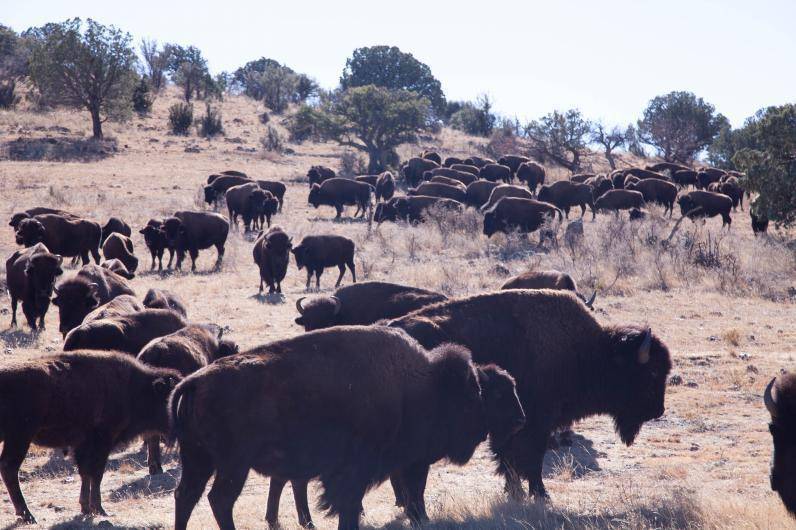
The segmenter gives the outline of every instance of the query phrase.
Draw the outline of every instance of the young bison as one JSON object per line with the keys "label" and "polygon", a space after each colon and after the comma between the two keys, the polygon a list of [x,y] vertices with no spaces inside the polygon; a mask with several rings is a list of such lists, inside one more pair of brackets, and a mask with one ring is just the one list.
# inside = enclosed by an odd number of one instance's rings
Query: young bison
{"label": "young bison", "polygon": [[355,243],[350,239],[342,236],[332,235],[321,235],[319,236],[305,236],[299,245],[291,250],[295,257],[296,263],[299,270],[306,267],[307,271],[307,278],[306,289],[309,290],[311,278],[315,273],[316,281],[316,289],[320,290],[320,277],[326,267],[332,267],[337,266],[340,272],[335,287],[339,287],[345,273],[346,265],[352,274],[352,281],[356,284],[356,276],[354,259]]}
{"label": "young bison", "polygon": [[667,375],[671,368],[670,354],[665,344],[646,327],[601,325],[572,293],[547,290],[506,290],[453,300],[426,307],[393,321],[388,325],[405,330],[428,349],[451,341],[471,349],[475,363],[495,363],[514,375],[528,420],[524,428],[505,444],[492,444],[491,448],[497,457],[500,471],[506,479],[506,489],[515,499],[523,496],[521,479],[529,480],[530,493],[539,497],[547,496],[542,479],[543,458],[551,432],[584,418],[599,414],[608,414],[613,418],[617,433],[626,445],[632,444],[644,423],[663,415]]}
{"label": "young bison", "polygon": [[263,293],[263,281],[269,286],[269,295],[276,292],[281,293],[281,282],[285,278],[289,262],[292,240],[280,227],[276,226],[261,234],[255,242],[253,249],[253,258],[259,269],[260,277],[259,292]]}
{"label": "young bison", "polygon": [[134,250],[132,241],[129,237],[116,233],[112,233],[105,241],[102,247],[103,254],[106,260],[117,259],[122,262],[127,270],[131,273],[135,273],[138,266],[138,259],[134,254]]}
{"label": "young bison", "polygon": [[[146,344],[137,356],[138,360],[149,366],[174,370],[178,372],[184,377],[213,362],[217,359],[238,353],[238,347],[234,342],[227,340],[222,340],[223,329],[210,325],[191,324],[173,333],[154,339]],[[163,472],[159,445],[160,435],[153,435],[146,439],[148,451],[148,465],[150,475],[155,475]]]}
{"label": "young bison", "polygon": [[299,298],[295,304],[300,316],[294,320],[307,331],[342,325],[364,325],[373,324],[384,319],[393,319],[425,306],[446,300],[447,296],[434,292],[403,285],[381,282],[365,282],[337,289],[333,295],[314,297],[305,302],[306,297]]}
{"label": "young bison", "polygon": [[26,523],[35,524],[36,520],[28,508],[20,488],[18,473],[31,443],[44,447],[72,449],[81,479],[80,498],[81,513],[107,515],[102,506],[100,486],[110,452],[116,447],[133,440],[142,433],[168,432],[167,399],[181,377],[175,371],[148,367],[129,356],[117,353],[73,352],[13,363],[0,368],[0,439],[4,442],[0,470],[17,515]]}
{"label": "young bison", "polygon": [[163,222],[155,219],[150,219],[145,227],[139,231],[144,237],[145,243],[151,254],[152,261],[150,270],[154,270],[156,257],[158,261],[158,270],[163,271],[162,261],[164,250],[169,249],[169,261],[167,267],[171,268],[174,255],[174,249],[168,242],[163,227]]}
{"label": "young bison", "polygon": [[31,329],[37,331],[37,318],[39,322],[39,328],[44,329],[44,320],[50,304],[50,300],[56,278],[62,274],[62,257],[51,253],[44,244],[39,243],[31,247],[14,252],[6,263],[6,282],[11,304],[12,314],[11,326],[17,326],[17,310],[18,302],[22,300],[22,310]]}
{"label": "young bison", "polygon": [[772,490],[778,493],[788,512],[796,517],[796,374],[787,373],[771,380],[764,392],[764,403],[771,418],[769,429],[773,442],[774,449],[770,473],[770,485]]}
{"label": "young bison", "polygon": [[[304,483],[317,476],[323,487],[321,506],[338,517],[339,530],[357,530],[365,492],[389,478],[413,525],[427,519],[423,497],[429,466],[444,458],[463,466],[472,456],[475,449],[489,434],[494,444],[501,445],[523,424],[524,416],[510,376],[496,366],[476,367],[465,349],[449,344],[428,353],[404,333],[377,327],[348,326],[307,333],[295,338],[267,344],[244,353],[219,360],[187,378],[172,394],[170,410],[184,470],[175,494],[175,529],[183,530],[211,475],[216,474],[208,499],[219,528],[234,528],[232,509],[250,469],[267,476]],[[271,491],[266,518],[271,524],[277,524],[278,492]]]}

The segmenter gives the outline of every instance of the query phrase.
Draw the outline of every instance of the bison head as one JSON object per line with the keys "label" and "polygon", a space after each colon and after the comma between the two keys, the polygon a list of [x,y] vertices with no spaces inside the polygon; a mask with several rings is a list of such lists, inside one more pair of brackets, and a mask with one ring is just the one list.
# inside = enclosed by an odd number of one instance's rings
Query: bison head
{"label": "bison head", "polygon": [[700,209],[693,199],[687,194],[680,196],[677,200],[677,202],[680,207],[682,217],[687,215],[691,218],[699,217],[698,216]]}
{"label": "bison head", "polygon": [[503,446],[515,433],[521,429],[525,422],[525,415],[516,392],[515,381],[506,371],[494,365],[478,367],[478,378],[485,407],[490,437],[490,444],[493,450]]}
{"label": "bison head", "polygon": [[539,191],[537,199],[540,201],[545,202],[551,202],[552,197],[551,194],[550,188],[547,186],[542,186]]}
{"label": "bison head", "polygon": [[313,184],[311,187],[308,198],[308,203],[317,209],[322,203],[321,198],[321,189],[319,184]]}
{"label": "bison head", "polygon": [[162,223],[152,220],[138,232],[144,236],[145,242],[148,248],[156,248],[163,245],[165,242],[165,235],[162,228]]}
{"label": "bison head", "polygon": [[296,308],[300,315],[294,322],[299,325],[304,327],[305,331],[310,331],[334,326],[337,322],[337,317],[342,308],[342,304],[339,298],[335,296],[312,297],[308,302],[304,303],[305,297],[299,298],[296,303]]}
{"label": "bison head", "polygon": [[212,204],[218,199],[218,194],[215,188],[211,185],[206,185],[208,186],[204,186],[204,199],[207,204]]}
{"label": "bison head", "polygon": [[45,236],[45,228],[41,222],[33,218],[27,218],[21,220],[17,228],[15,236],[16,243],[28,247],[35,245],[35,244],[43,241]]}
{"label": "bison head", "polygon": [[487,237],[491,237],[494,234],[500,230],[500,228],[494,212],[489,211],[485,213],[483,225],[483,232]]}
{"label": "bison head", "polygon": [[306,253],[306,248],[300,245],[290,250],[294,255],[296,262],[296,264],[299,271],[304,267],[305,263]]}
{"label": "bison head", "polygon": [[660,417],[665,411],[665,393],[667,376],[671,368],[670,354],[667,347],[652,332],[649,328],[624,327],[606,329],[605,353],[609,363],[606,367],[607,379],[604,384],[607,395],[607,412],[612,415],[617,433],[626,445],[632,445],[644,422]]}
{"label": "bison head", "polygon": [[774,448],[770,474],[770,483],[772,490],[777,492],[790,514],[796,515],[796,454],[796,374],[789,373],[771,380],[764,392],[764,403],[771,417],[769,428],[773,441]]}
{"label": "bison head", "polygon": [[169,217],[164,220],[163,225],[163,231],[165,235],[166,242],[172,247],[179,248],[184,241],[187,235],[187,231],[181,219],[174,217]]}
{"label": "bison head", "polygon": [[98,285],[78,276],[65,281],[58,287],[54,289],[55,296],[51,302],[59,308],[59,330],[65,338],[68,332],[82,323],[85,316],[99,305],[99,299],[97,293]]}
{"label": "bison head", "polygon": [[63,274],[62,263],[63,257],[47,252],[43,252],[35,255],[30,259],[25,269],[25,274],[28,279],[28,283],[32,288],[37,305],[41,306],[46,303],[49,303],[54,288],[54,284],[57,277]]}
{"label": "bison head", "polygon": [[8,225],[16,230],[21,221],[30,217],[27,213],[23,212],[13,214],[13,215]]}

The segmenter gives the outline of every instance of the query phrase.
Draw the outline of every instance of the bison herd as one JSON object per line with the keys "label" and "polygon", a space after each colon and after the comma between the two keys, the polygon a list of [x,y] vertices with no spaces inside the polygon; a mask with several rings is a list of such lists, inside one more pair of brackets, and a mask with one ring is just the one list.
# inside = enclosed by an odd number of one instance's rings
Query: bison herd
{"label": "bison herd", "polygon": [[[19,302],[30,329],[40,330],[50,304],[57,306],[64,352],[0,367],[0,471],[17,515],[25,522],[35,522],[20,488],[18,472],[31,444],[72,450],[81,479],[79,502],[82,514],[103,514],[100,487],[109,454],[115,447],[141,436],[146,441],[150,474],[161,474],[160,440],[178,443],[182,472],[175,494],[175,528],[184,529],[211,476],[215,478],[207,498],[220,528],[234,528],[233,508],[250,470],[271,478],[265,521],[277,526],[279,499],[285,483],[292,483],[300,525],[312,526],[306,484],[315,479],[323,486],[319,507],[338,518],[338,529],[358,529],[365,493],[389,478],[397,504],[414,525],[428,519],[424,499],[429,466],[443,459],[464,466],[486,439],[510,497],[547,497],[541,466],[552,432],[595,414],[612,417],[620,440],[630,446],[645,423],[663,415],[667,377],[673,363],[667,346],[648,326],[600,324],[591,312],[597,292],[586,298],[569,275],[555,271],[530,271],[507,281],[500,290],[456,299],[432,291],[385,282],[356,283],[355,243],[333,234],[306,235],[298,244],[270,219],[284,209],[284,184],[253,179],[236,170],[209,176],[203,197],[210,206],[227,205],[228,219],[211,211],[179,211],[168,217],[151,220],[139,231],[159,271],[165,251],[179,270],[187,253],[195,270],[199,251],[215,247],[220,268],[229,231],[241,217],[245,231],[258,231],[251,253],[260,275],[260,292],[281,293],[291,254],[318,290],[324,268],[339,268],[334,294],[297,299],[295,322],[305,333],[240,352],[218,325],[190,320],[186,303],[172,292],[151,288],[140,301],[130,282],[138,268],[128,223],[113,217],[104,226],[64,211],[37,207],[14,215],[10,223],[21,246],[5,263],[14,326]],[[546,184],[544,167],[524,157],[444,159],[431,151],[404,163],[399,183],[390,172],[348,179],[321,165],[309,169],[309,205],[333,207],[339,218],[347,205],[377,221],[422,222],[429,207],[459,212],[474,207],[483,213],[483,233],[538,230],[550,218],[567,218],[572,208],[593,212],[631,210],[631,218],[649,203],[660,204],[670,216],[676,202],[689,219],[718,216],[729,226],[731,211],[744,202],[737,175],[708,168],[698,171],[672,164],[617,170],[608,175],[575,175],[569,180]],[[770,485],[796,514],[796,378],[786,374],[772,381],[764,393],[775,450]],[[63,280],[63,257],[81,258],[83,267]],[[583,222],[570,222],[565,237],[582,235]],[[348,268],[354,284],[339,287]],[[756,234],[765,221],[753,216]],[[395,195],[400,184],[407,194]]]}

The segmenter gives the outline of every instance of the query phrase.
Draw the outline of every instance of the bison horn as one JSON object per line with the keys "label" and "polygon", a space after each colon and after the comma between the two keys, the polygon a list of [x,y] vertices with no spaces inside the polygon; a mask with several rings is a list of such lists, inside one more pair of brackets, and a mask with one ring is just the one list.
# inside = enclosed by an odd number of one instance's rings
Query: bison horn
{"label": "bison horn", "polygon": [[775,391],[774,384],[776,380],[776,377],[770,381],[765,390],[764,395],[764,403],[772,418],[772,420],[776,418],[777,414],[777,408]]}
{"label": "bison horn", "polygon": [[335,305],[334,316],[338,315],[342,307],[342,304],[339,298],[335,296],[330,296],[330,298],[333,302]]}
{"label": "bison horn", "polygon": [[652,336],[651,329],[648,327],[644,335],[644,338],[639,348],[638,353],[638,358],[639,364],[646,364],[650,359],[650,352],[652,341]]}
{"label": "bison horn", "polygon": [[299,314],[303,315],[304,314],[304,310],[301,304],[302,302],[306,297],[302,297],[298,299],[296,303],[296,308],[299,313]]}
{"label": "bison horn", "polygon": [[592,308],[592,306],[596,298],[596,289],[588,301],[585,302],[585,305],[590,308]]}

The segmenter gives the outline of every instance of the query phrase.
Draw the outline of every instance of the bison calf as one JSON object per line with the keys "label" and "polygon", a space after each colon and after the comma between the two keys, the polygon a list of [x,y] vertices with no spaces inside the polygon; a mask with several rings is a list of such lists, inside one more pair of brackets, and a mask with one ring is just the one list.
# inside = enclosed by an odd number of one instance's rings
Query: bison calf
{"label": "bison calf", "polygon": [[316,278],[316,288],[320,290],[320,277],[326,267],[332,267],[337,266],[340,272],[335,287],[339,286],[345,273],[345,267],[348,266],[352,276],[352,281],[356,284],[356,276],[354,260],[355,244],[351,239],[342,236],[332,235],[321,235],[317,236],[305,236],[299,245],[291,250],[295,257],[296,263],[299,270],[306,267],[307,271],[307,278],[306,289],[309,290],[313,273]]}
{"label": "bison calf", "polygon": [[106,260],[117,259],[123,263],[125,267],[130,273],[134,274],[138,266],[138,259],[134,254],[133,243],[129,237],[116,233],[112,233],[106,239],[102,247],[103,254]]}
{"label": "bison calf", "polygon": [[158,270],[163,271],[162,261],[164,250],[169,249],[169,261],[167,267],[171,269],[174,253],[174,249],[167,241],[162,221],[154,219],[150,219],[145,227],[139,231],[144,237],[145,243],[151,254],[152,261],[150,270],[154,270],[156,257],[158,261]]}

